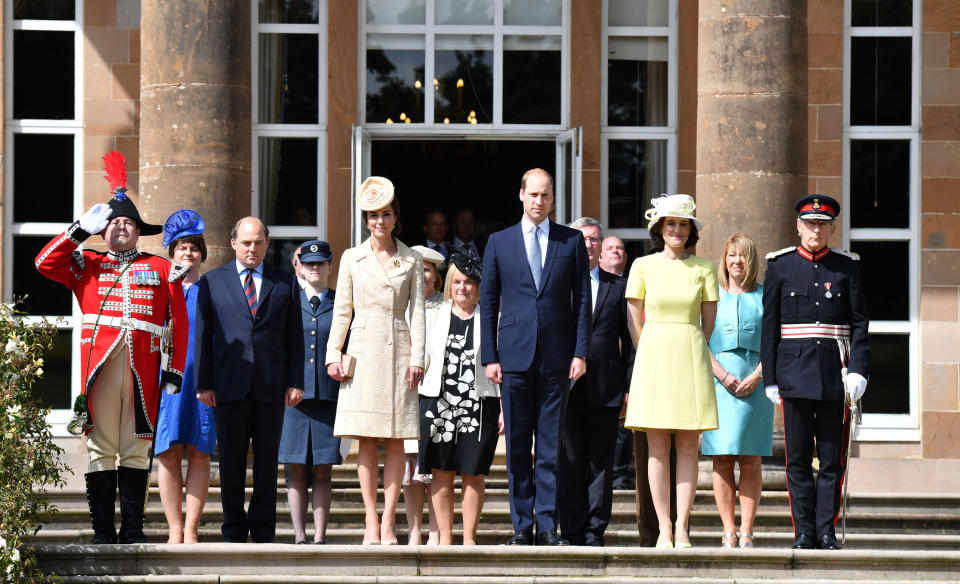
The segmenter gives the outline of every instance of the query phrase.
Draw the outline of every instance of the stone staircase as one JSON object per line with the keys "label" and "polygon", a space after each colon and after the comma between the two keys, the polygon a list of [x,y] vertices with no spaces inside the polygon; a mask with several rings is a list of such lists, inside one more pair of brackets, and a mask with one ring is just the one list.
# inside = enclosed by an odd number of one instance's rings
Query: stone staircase
{"label": "stone staircase", "polygon": [[[792,527],[782,465],[772,462],[764,467],[764,491],[754,530],[759,548],[751,551],[719,549],[721,526],[711,492],[709,461],[701,461],[698,489],[691,520],[691,538],[695,547],[688,550],[659,550],[638,547],[634,491],[615,491],[612,522],[606,534],[607,548],[510,548],[500,545],[511,535],[505,464],[499,455],[487,480],[486,501],[478,535],[479,547],[366,547],[358,545],[363,535],[363,508],[353,460],[333,469],[334,496],[325,546],[222,544],[219,476],[214,462],[211,487],[201,523],[199,546],[166,545],[166,525],[155,484],[150,491],[144,530],[153,543],[133,546],[87,546],[92,536],[84,492],[76,488],[50,493],[58,511],[47,516],[44,527],[34,538],[43,568],[63,576],[65,582],[225,582],[352,582],[471,582],[606,582],[737,582],[960,581],[960,496],[861,494],[851,496],[846,525],[846,545],[842,552],[792,551]],[[277,542],[294,541],[281,470],[279,484]],[[405,542],[406,519],[401,497],[396,519],[401,544]],[[455,541],[459,541],[459,504],[455,521]]]}

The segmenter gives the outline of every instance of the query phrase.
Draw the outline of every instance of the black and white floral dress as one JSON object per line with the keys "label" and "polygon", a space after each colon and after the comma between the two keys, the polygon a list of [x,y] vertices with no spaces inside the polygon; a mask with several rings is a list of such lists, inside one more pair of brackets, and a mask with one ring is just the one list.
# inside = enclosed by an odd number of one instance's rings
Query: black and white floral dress
{"label": "black and white floral dress", "polygon": [[442,388],[439,396],[434,398],[421,398],[421,418],[420,457],[422,469],[433,468],[473,475],[487,475],[493,460],[498,438],[497,429],[500,410],[499,399],[495,397],[479,399],[475,386],[475,375],[485,373],[477,367],[477,349],[473,345],[473,326],[479,326],[474,315],[464,320],[453,312],[446,342]]}

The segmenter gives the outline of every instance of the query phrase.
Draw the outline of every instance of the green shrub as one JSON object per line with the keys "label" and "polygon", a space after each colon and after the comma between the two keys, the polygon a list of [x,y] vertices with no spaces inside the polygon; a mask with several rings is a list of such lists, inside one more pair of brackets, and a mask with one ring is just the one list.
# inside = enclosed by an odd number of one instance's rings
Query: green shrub
{"label": "green shrub", "polygon": [[30,391],[33,383],[43,375],[43,353],[52,347],[56,326],[44,320],[29,322],[17,313],[15,305],[0,304],[0,581],[43,582],[52,580],[38,569],[37,560],[32,548],[24,544],[24,539],[34,535],[40,530],[40,514],[57,511],[47,500],[45,488],[60,489],[66,484],[63,475],[70,469],[59,460],[63,450],[54,443],[46,418],[49,412]]}

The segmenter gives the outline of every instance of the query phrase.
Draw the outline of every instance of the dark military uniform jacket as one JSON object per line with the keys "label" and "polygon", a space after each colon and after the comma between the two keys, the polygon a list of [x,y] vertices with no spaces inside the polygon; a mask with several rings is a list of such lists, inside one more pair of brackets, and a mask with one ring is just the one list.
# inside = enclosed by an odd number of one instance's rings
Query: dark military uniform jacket
{"label": "dark military uniform jacket", "polygon": [[[841,376],[841,350],[835,338],[816,336],[818,330],[849,330],[850,355],[847,364],[848,372],[868,377],[869,361],[868,312],[862,289],[857,255],[837,248],[826,248],[814,254],[801,247],[790,247],[767,255],[768,264],[764,284],[761,358],[765,385],[778,385],[781,397],[836,401],[845,399]],[[794,327],[787,335],[782,334],[782,325],[812,325],[808,327]],[[837,328],[821,325],[846,325]]]}

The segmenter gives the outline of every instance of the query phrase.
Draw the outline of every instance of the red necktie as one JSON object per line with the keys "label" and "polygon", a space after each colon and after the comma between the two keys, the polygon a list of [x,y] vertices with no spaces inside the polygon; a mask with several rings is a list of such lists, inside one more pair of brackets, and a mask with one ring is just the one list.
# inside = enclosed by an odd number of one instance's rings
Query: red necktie
{"label": "red necktie", "polygon": [[257,311],[257,296],[255,283],[253,279],[253,270],[248,268],[244,284],[244,290],[245,294],[251,314],[251,315],[255,316]]}

